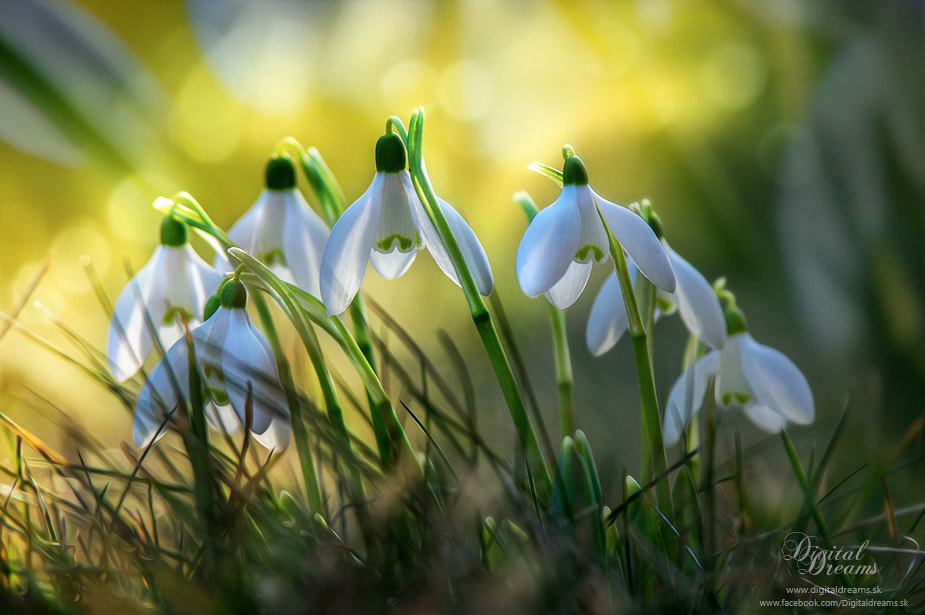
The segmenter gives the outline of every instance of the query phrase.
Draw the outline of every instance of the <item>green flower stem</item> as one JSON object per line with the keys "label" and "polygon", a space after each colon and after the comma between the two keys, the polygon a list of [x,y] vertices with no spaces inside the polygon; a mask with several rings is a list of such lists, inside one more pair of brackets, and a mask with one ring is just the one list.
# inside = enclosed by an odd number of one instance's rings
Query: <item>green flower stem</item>
{"label": "green flower stem", "polygon": [[[640,473],[645,484],[655,477],[662,476],[667,470],[667,460],[662,433],[660,414],[656,392],[648,336],[635,294],[622,248],[612,234],[599,210],[597,210],[608,237],[610,252],[623,296],[629,323],[629,329],[638,376],[641,404],[642,451]],[[674,518],[670,486],[667,480],[660,480],[656,486],[656,493],[659,506],[668,519]]]}
{"label": "green flower stem", "polygon": [[276,359],[280,380],[285,391],[290,415],[291,428],[296,447],[310,508],[312,514],[323,514],[323,501],[307,429],[302,414],[301,403],[297,394],[288,361],[282,348],[274,322],[264,299],[259,293],[252,292],[251,297],[256,308],[266,337],[270,344]]}
{"label": "green flower stem", "polygon": [[315,324],[335,339],[345,352],[360,376],[374,404],[373,423],[384,466],[388,469],[394,465],[396,460],[404,458],[420,469],[416,462],[416,457],[377,374],[363,354],[356,341],[339,318],[327,316],[323,304],[316,298],[301,289],[281,281],[261,262],[239,248],[230,248],[229,254],[247,266],[264,283],[272,290],[281,306],[286,310],[298,329],[298,322],[303,317]]}
{"label": "green flower stem", "polygon": [[[323,214],[328,226],[332,227],[340,215],[346,208],[346,201],[342,191],[333,174],[323,160],[319,152],[314,148],[306,149],[296,140],[288,136],[280,142],[274,150],[277,155],[288,154],[298,159],[315,195],[319,200]],[[376,363],[362,295],[359,291],[349,307],[353,328],[353,335],[368,363],[374,367]],[[381,453],[387,449],[382,447],[386,442],[377,439],[385,436],[385,430],[372,398],[369,398],[371,414],[376,430],[377,440]]]}
{"label": "green flower stem", "polygon": [[424,111],[419,108],[412,113],[409,132],[404,134],[399,120],[390,118],[389,122],[405,140],[409,155],[409,168],[412,179],[426,213],[433,223],[453,263],[470,308],[471,315],[502,390],[521,443],[526,453],[531,473],[536,485],[537,497],[544,506],[551,493],[551,481],[550,474],[511,367],[490,314],[464,259],[458,243],[451,231],[444,215],[439,207],[435,192],[424,168],[422,146]]}
{"label": "green flower stem", "polygon": [[560,426],[563,437],[575,433],[575,417],[573,399],[572,395],[574,383],[566,331],[565,312],[550,304],[548,305],[554,345],[558,392],[559,396]]}
{"label": "green flower stem", "polygon": [[[574,382],[568,344],[564,310],[557,309],[553,304],[548,304],[554,347],[554,352],[559,398],[560,424],[562,436],[571,436],[575,429],[575,416],[573,398],[573,392]],[[518,192],[513,198],[520,204],[528,219],[528,225],[539,212],[534,202],[526,192]]]}

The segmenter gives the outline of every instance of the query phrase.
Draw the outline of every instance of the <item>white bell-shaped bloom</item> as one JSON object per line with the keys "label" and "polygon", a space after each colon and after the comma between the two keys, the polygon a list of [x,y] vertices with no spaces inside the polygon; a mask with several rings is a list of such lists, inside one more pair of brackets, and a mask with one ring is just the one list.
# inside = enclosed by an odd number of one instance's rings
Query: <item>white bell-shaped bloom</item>
{"label": "white bell-shaped bloom", "polygon": [[[367,262],[383,277],[390,279],[400,276],[408,269],[418,250],[426,248],[444,273],[459,286],[459,280],[451,258],[416,193],[405,165],[404,147],[398,135],[388,134],[380,138],[376,150],[377,171],[368,189],[344,211],[332,228],[321,262],[321,296],[329,316],[345,311],[356,294],[364,276]],[[438,197],[438,205],[458,243],[464,259],[482,295],[489,295],[494,285],[487,257],[475,234],[453,207]]]}
{"label": "white bell-shaped bloom", "polygon": [[200,322],[205,302],[215,291],[223,277],[202,260],[187,242],[187,229],[184,224],[167,216],[164,220],[161,229],[161,244],[155,250],[151,259],[126,286],[117,298],[108,331],[107,352],[110,373],[120,382],[129,378],[139,369],[154,345],[155,334],[162,348],[168,348],[182,336],[184,329],[177,317],[182,315],[191,327]]}
{"label": "white bell-shaped bloom", "polygon": [[[232,227],[228,233],[229,239],[238,247],[262,261],[282,280],[293,283],[315,297],[320,296],[319,277],[322,256],[329,231],[322,219],[311,209],[296,186],[296,175],[292,161],[285,157],[275,157],[269,161],[266,171],[266,188],[255,203]],[[226,273],[233,268],[225,253],[219,253],[215,260],[215,268]]]}
{"label": "white bell-shaped bloom", "polygon": [[[140,392],[135,407],[133,426],[133,443],[141,449],[164,434],[167,422],[181,418],[175,414],[182,408],[185,414],[190,399],[189,340],[182,336],[165,354],[161,361],[154,366]],[[206,417],[215,428],[232,434],[240,428],[240,423],[230,405],[218,405],[209,398],[205,410]]]}
{"label": "white bell-shaped bloom", "polygon": [[268,448],[282,448],[288,445],[290,434],[288,403],[285,392],[280,384],[276,360],[267,340],[253,324],[246,310],[246,292],[243,283],[232,279],[223,286],[221,294],[221,306],[201,325],[192,331],[195,352],[203,373],[203,379],[215,402],[230,404],[242,425],[249,425],[257,440]]}
{"label": "white bell-shaped bloom", "polygon": [[[228,433],[233,433],[248,423],[255,439],[268,449],[281,449],[288,445],[291,433],[287,400],[279,380],[275,359],[267,341],[252,323],[245,309],[246,291],[240,282],[232,279],[223,286],[221,305],[200,325],[191,331],[195,365],[199,371],[200,382],[205,386],[205,416],[214,427]],[[183,338],[176,342],[152,370],[140,393],[136,404],[132,438],[137,447],[145,446],[164,432],[162,428],[178,411],[187,412],[190,398],[190,375],[189,340]]]}
{"label": "white bell-shaped bloom", "polygon": [[676,286],[675,276],[664,249],[653,231],[642,217],[626,208],[602,198],[591,189],[583,162],[576,156],[570,156],[565,162],[563,173],[563,187],[559,196],[552,204],[538,212],[528,227],[519,245],[516,257],[516,273],[523,292],[532,298],[542,293],[556,307],[561,309],[569,306],[579,297],[587,282],[594,264],[608,261],[610,254],[606,231],[601,220],[602,216],[611,232],[645,277],[662,290],[673,292]]}
{"label": "white bell-shaped bloom", "polygon": [[[722,309],[716,294],[707,280],[690,264],[662,241],[676,279],[676,292],[668,293],[659,288],[656,318],[661,314],[669,315],[677,311],[691,334],[711,348],[722,349],[726,336],[726,327]],[[586,329],[586,339],[589,350],[596,356],[603,354],[616,344],[628,327],[628,318],[617,276],[613,274],[607,278],[593,304]],[[635,281],[636,268],[632,260],[626,259],[631,279]]]}
{"label": "white bell-shaped bloom", "polygon": [[785,355],[774,349],[755,342],[749,333],[742,328],[727,338],[722,350],[713,350],[702,357],[686,370],[674,385],[670,393],[663,422],[663,436],[666,444],[673,444],[701,406],[710,380],[714,380],[716,403],[722,407],[739,406],[755,425],[766,432],[778,432],[788,423],[807,424],[814,420],[814,401],[809,385],[800,371]]}

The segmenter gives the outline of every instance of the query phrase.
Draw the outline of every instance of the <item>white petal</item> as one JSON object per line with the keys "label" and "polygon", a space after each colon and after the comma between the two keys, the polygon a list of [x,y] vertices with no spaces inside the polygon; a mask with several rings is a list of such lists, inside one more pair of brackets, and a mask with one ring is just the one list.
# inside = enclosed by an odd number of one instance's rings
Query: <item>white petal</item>
{"label": "white petal", "polygon": [[748,417],[757,427],[766,432],[771,433],[779,432],[786,426],[787,420],[783,415],[767,406],[757,403],[750,403],[745,405],[743,410]]}
{"label": "white petal", "polygon": [[222,368],[222,349],[229,325],[229,309],[219,307],[210,318],[191,331],[195,349],[195,353],[202,375],[204,385],[209,389],[210,395],[221,403],[225,403],[226,393],[225,378]]}
{"label": "white petal", "polygon": [[[475,281],[479,293],[486,297],[491,293],[493,286],[493,279],[487,256],[476,235],[456,210],[446,201],[438,197],[437,202],[458,244],[464,260]],[[455,268],[444,245],[419,200],[415,198],[412,202],[412,217],[425,246],[443,272],[456,284],[460,285]]]}
{"label": "white petal", "polygon": [[383,174],[377,173],[367,191],[343,212],[332,228],[322,256],[320,286],[321,297],[329,316],[342,313],[350,304],[357,292],[365,274],[366,266],[379,221],[378,193],[381,187]]}
{"label": "white petal", "polygon": [[374,249],[370,250],[369,259],[377,273],[387,279],[394,279],[404,274],[410,266],[415,257],[417,250],[413,248],[410,252],[402,252],[396,248],[390,252],[384,253]]}
{"label": "white petal", "polygon": [[531,298],[545,292],[564,275],[574,257],[581,232],[581,220],[576,201],[576,186],[566,186],[562,190],[558,198],[549,206],[539,211],[528,227],[518,247],[516,258],[516,274],[523,292]]}
{"label": "white petal", "polygon": [[606,200],[595,193],[594,195],[603,217],[612,233],[625,251],[636,264],[641,273],[657,287],[669,292],[674,292],[676,288],[675,277],[663,247],[654,232],[640,216],[626,208]]}
{"label": "white petal", "polygon": [[666,246],[666,250],[676,278],[677,286],[674,294],[681,317],[691,334],[714,349],[721,349],[725,343],[726,327],[722,310],[715,292],[705,278],[685,260],[670,248]]}
{"label": "white petal", "polygon": [[197,323],[202,322],[203,310],[206,302],[216,291],[224,276],[206,263],[198,256],[189,244],[184,247],[186,254],[185,274],[191,302],[192,314]]}
{"label": "white petal", "polygon": [[181,339],[171,346],[162,360],[154,366],[140,392],[135,407],[133,426],[133,440],[136,446],[140,448],[147,446],[170,414],[189,399],[189,366],[188,343],[186,339]]}
{"label": "white petal", "polygon": [[744,373],[759,403],[768,406],[782,415],[788,420],[801,424],[811,423],[814,418],[814,403],[812,393],[807,381],[800,371],[785,355],[774,349],[756,342],[745,332],[741,346],[742,364]]}
{"label": "white petal", "polygon": [[158,245],[149,261],[123,289],[116,301],[109,329],[107,343],[107,353],[110,371],[117,380],[121,382],[132,376],[140,367],[153,345],[151,325],[157,327],[163,321],[166,290],[166,281],[164,273],[164,263],[167,257],[167,247]]}
{"label": "white petal", "polygon": [[557,308],[564,309],[572,305],[580,295],[587,283],[594,261],[578,262],[573,260],[566,271],[544,294],[548,301]]}
{"label": "white petal", "polygon": [[245,309],[228,309],[229,327],[222,346],[222,366],[228,398],[242,423],[246,424],[246,402],[250,395],[252,402],[252,431],[262,433],[267,430],[272,420],[282,416],[288,417],[288,409],[284,392],[280,384],[275,358],[265,338],[254,326]]}
{"label": "white petal", "polygon": [[[628,318],[622,293],[616,273],[607,278],[594,302],[589,317],[586,332],[586,339],[589,350],[596,356],[603,354],[616,344],[628,328]],[[627,262],[631,280],[635,281],[636,270],[632,262]]]}
{"label": "white petal", "polygon": [[743,370],[742,363],[742,342],[747,333],[739,333],[727,338],[721,353],[721,364],[717,376],[715,395],[717,404],[726,407],[732,405],[743,405],[754,399],[754,393]]}
{"label": "white petal", "polygon": [[281,419],[273,420],[268,429],[262,433],[253,433],[253,438],[264,447],[271,450],[281,450],[287,447],[291,438],[291,428],[288,421]]}
{"label": "white petal", "polygon": [[282,247],[287,265],[297,286],[316,297],[320,297],[320,281],[321,260],[329,232],[328,228],[318,215],[313,211],[297,189],[284,192],[285,206],[285,221],[282,233]]}
{"label": "white petal", "polygon": [[[231,241],[236,246],[259,259],[260,239],[262,235],[267,209],[272,191],[264,190],[253,205],[232,227],[228,233],[228,237]],[[216,270],[222,273],[230,272],[234,269],[224,251],[216,255],[213,265]]]}
{"label": "white petal", "polygon": [[712,351],[702,357],[686,370],[675,383],[670,392],[662,425],[663,437],[666,445],[671,445],[678,441],[683,430],[690,422],[693,416],[701,408],[709,381],[716,375],[721,359],[718,351]]}
{"label": "white petal", "polygon": [[218,431],[231,435],[241,429],[242,425],[235,412],[232,406],[228,404],[217,404],[211,399],[205,406],[204,414],[211,426]]}

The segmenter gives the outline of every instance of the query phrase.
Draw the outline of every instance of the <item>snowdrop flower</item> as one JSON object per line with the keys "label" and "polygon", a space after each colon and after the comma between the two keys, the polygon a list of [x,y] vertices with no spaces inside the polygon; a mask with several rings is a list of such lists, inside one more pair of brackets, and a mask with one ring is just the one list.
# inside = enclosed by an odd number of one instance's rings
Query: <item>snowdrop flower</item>
{"label": "snowdrop flower", "polygon": [[[456,270],[444,245],[417,196],[409,173],[405,168],[405,149],[400,137],[392,132],[381,136],[376,147],[376,173],[367,191],[347,208],[333,226],[321,262],[321,295],[328,315],[340,314],[347,308],[359,289],[368,260],[379,274],[388,279],[399,277],[408,269],[418,250],[426,248],[444,273],[459,286]],[[475,234],[450,204],[438,198],[438,204],[458,242],[464,258],[482,295],[491,294],[493,281],[487,257]]]}
{"label": "snowdrop flower", "polygon": [[[207,389],[206,417],[213,426],[228,433],[233,433],[247,422],[247,403],[250,396],[251,429],[256,440],[268,449],[281,449],[288,445],[291,434],[286,396],[279,382],[275,360],[267,341],[252,323],[245,309],[246,293],[243,284],[236,280],[230,280],[222,286],[220,302],[210,302],[206,309],[206,321],[191,331],[195,362],[201,370],[201,379]],[[133,428],[133,440],[138,447],[146,446],[156,437],[162,424],[188,403],[190,376],[189,340],[183,338],[174,344],[159,363],[153,368],[137,399]]]}
{"label": "snowdrop flower", "polygon": [[[667,255],[676,279],[676,290],[671,294],[659,289],[657,293],[656,319],[661,314],[669,315],[677,311],[691,334],[699,340],[714,349],[722,349],[726,336],[726,327],[722,309],[716,294],[706,279],[662,240],[663,247]],[[593,304],[586,329],[587,346],[596,357],[614,347],[628,327],[628,318],[617,276],[613,274],[606,280]],[[635,282],[636,266],[627,258],[631,279]]]}
{"label": "snowdrop flower", "polygon": [[[189,396],[189,369],[190,365],[189,348],[191,341],[184,336],[172,345],[162,359],[154,366],[140,392],[136,403],[133,424],[133,441],[136,447],[143,448],[166,433],[163,428],[167,422],[179,420],[178,412],[186,412]],[[240,423],[229,405],[219,405],[210,399],[206,407],[206,417],[213,426],[228,433],[233,433],[240,427]]]}
{"label": "snowdrop flower", "polygon": [[201,325],[192,331],[195,351],[203,370],[204,381],[214,401],[220,405],[228,401],[241,424],[247,424],[248,402],[250,400],[250,425],[256,439],[267,448],[283,448],[288,445],[290,437],[289,414],[286,395],[280,383],[276,361],[268,342],[253,324],[245,308],[247,293],[242,282],[232,279],[223,284],[219,308]]}
{"label": "snowdrop flower", "polygon": [[222,277],[199,257],[188,243],[188,231],[185,224],[167,215],[161,225],[161,242],[149,261],[123,289],[116,301],[108,332],[107,351],[109,370],[120,383],[132,376],[140,367],[153,346],[155,334],[163,348],[168,348],[183,335],[184,326],[176,320],[179,314],[190,324],[196,324],[208,297],[214,293]]}
{"label": "snowdrop flower", "polygon": [[812,393],[805,378],[799,370],[785,355],[774,349],[756,342],[746,330],[744,316],[734,305],[726,313],[728,336],[722,350],[713,350],[702,357],[683,373],[670,392],[663,424],[663,435],[666,446],[675,443],[683,430],[701,406],[710,380],[714,380],[716,403],[724,408],[733,405],[741,406],[747,417],[758,427],[767,432],[778,432],[788,423],[809,424],[814,420],[814,403]]}
{"label": "snowdrop flower", "polygon": [[[250,210],[235,223],[228,233],[229,239],[237,246],[265,263],[282,280],[295,284],[313,296],[320,297],[319,278],[321,258],[328,235],[328,228],[318,215],[311,209],[296,186],[296,174],[292,161],[287,157],[273,157],[268,163],[266,169],[266,187]],[[220,271],[227,272],[233,269],[225,253],[216,255],[214,266]]]}
{"label": "snowdrop flower", "polygon": [[521,240],[516,257],[516,273],[523,292],[532,298],[542,293],[554,306],[561,309],[569,306],[578,298],[587,282],[593,264],[606,262],[610,256],[607,235],[598,213],[598,208],[611,232],[642,273],[658,287],[672,293],[676,286],[675,277],[664,250],[655,234],[643,218],[628,209],[599,197],[589,186],[587,170],[579,157],[572,155],[566,159],[563,170],[563,188],[558,198],[534,217]]}

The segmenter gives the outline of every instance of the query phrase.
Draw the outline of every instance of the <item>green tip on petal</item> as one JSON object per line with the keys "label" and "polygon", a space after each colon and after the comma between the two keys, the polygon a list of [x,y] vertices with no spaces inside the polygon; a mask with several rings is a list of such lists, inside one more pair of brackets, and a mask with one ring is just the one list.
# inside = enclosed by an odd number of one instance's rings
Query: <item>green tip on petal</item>
{"label": "green tip on petal", "polygon": [[742,311],[737,306],[733,305],[726,308],[724,314],[728,336],[747,331],[747,327],[745,317]]}
{"label": "green tip on petal", "polygon": [[221,304],[221,299],[218,293],[216,293],[209,297],[204,306],[203,313],[203,321],[208,320],[217,310]]}
{"label": "green tip on petal", "polygon": [[177,247],[185,245],[188,241],[188,231],[187,227],[184,223],[169,216],[165,216],[162,222],[161,229],[161,244],[166,246]]}
{"label": "green tip on petal", "polygon": [[404,170],[406,161],[405,150],[404,145],[400,137],[394,133],[386,133],[378,139],[376,146],[376,164],[377,172],[392,173],[397,173]]}
{"label": "green tip on petal", "polygon": [[236,309],[243,309],[246,305],[247,293],[244,284],[238,280],[232,279],[225,284],[221,291],[221,307]]}
{"label": "green tip on petal", "polygon": [[283,156],[271,158],[267,164],[265,174],[265,181],[267,189],[281,191],[294,189],[296,185],[296,177],[295,166],[290,158]]}
{"label": "green tip on petal", "polygon": [[579,156],[573,155],[566,159],[563,168],[563,185],[587,185],[589,182],[587,169]]}

